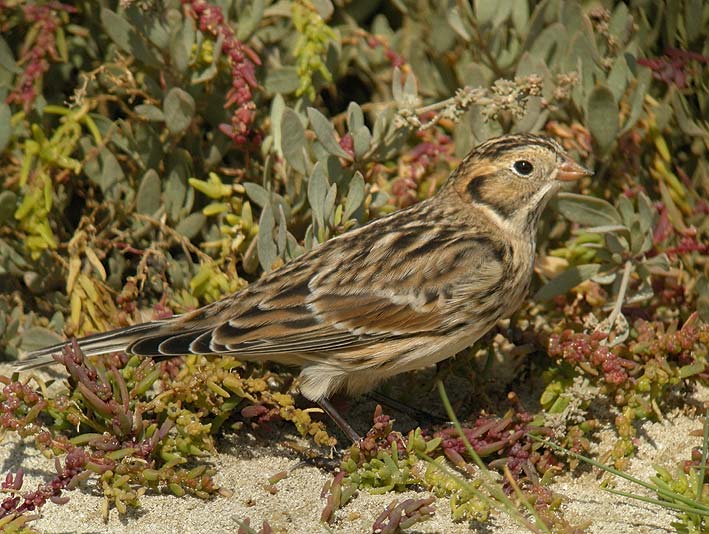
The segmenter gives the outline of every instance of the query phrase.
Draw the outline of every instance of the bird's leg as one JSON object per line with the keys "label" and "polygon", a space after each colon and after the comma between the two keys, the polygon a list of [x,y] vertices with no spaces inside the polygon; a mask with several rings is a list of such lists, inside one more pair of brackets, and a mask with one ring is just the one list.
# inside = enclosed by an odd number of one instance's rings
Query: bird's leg
{"label": "bird's leg", "polygon": [[358,434],[327,399],[322,399],[316,402],[323,410],[338,426],[353,443],[359,443],[362,439]]}
{"label": "bird's leg", "polygon": [[441,423],[445,423],[447,420],[421,409],[406,404],[377,391],[374,391],[367,393],[367,398],[368,397],[376,402],[396,410],[413,418],[418,422],[425,422],[430,424]]}

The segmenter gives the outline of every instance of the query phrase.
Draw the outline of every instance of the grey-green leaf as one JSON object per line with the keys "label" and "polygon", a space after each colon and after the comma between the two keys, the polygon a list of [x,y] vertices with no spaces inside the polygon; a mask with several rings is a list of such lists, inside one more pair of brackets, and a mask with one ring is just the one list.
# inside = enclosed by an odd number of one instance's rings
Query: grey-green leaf
{"label": "grey-green leaf", "polygon": [[0,193],[0,225],[5,224],[12,219],[17,207],[17,195],[13,191],[5,190]]}
{"label": "grey-green leaf", "polygon": [[33,326],[25,330],[21,335],[21,346],[24,351],[31,351],[64,341],[63,338],[58,334],[46,328],[37,326]]}
{"label": "grey-green leaf", "polygon": [[[626,121],[618,135],[620,136],[630,130],[636,123],[643,113],[646,92],[649,85],[649,80],[651,76],[651,71],[648,69],[643,69],[638,76],[637,81],[637,85],[633,94],[630,98],[631,108],[630,112],[627,116]],[[626,53],[626,61],[630,56]]]}
{"label": "grey-green leaf", "polygon": [[475,0],[474,3],[475,15],[477,19],[480,24],[485,24],[491,21],[498,11],[498,3],[487,0]]}
{"label": "grey-green leaf", "polygon": [[197,236],[197,235],[204,226],[206,222],[206,217],[200,212],[195,212],[180,221],[175,228],[176,231],[191,240]]}
{"label": "grey-green leaf", "polygon": [[609,251],[613,254],[623,254],[628,252],[629,246],[628,242],[624,237],[620,236],[610,233],[605,235],[606,246]]}
{"label": "grey-green leaf", "polygon": [[335,211],[335,206],[337,195],[337,184],[333,184],[329,187],[324,203],[324,210],[323,219],[331,224],[332,224]]}
{"label": "grey-green leaf", "polygon": [[349,220],[350,218],[361,205],[365,197],[365,182],[361,173],[358,170],[350,181],[343,217],[343,221]]}
{"label": "grey-green leaf", "polygon": [[11,138],[13,129],[11,123],[11,111],[8,105],[4,103],[0,103],[0,153],[4,150]]}
{"label": "grey-green leaf", "polygon": [[452,30],[462,38],[466,41],[470,41],[471,37],[469,32],[464,23],[457,7],[451,7],[446,11],[446,15],[447,21]]}
{"label": "grey-green leaf", "polygon": [[627,196],[621,195],[616,203],[617,208],[621,215],[624,225],[628,227],[632,226],[633,223],[636,218],[635,213],[632,202]]}
{"label": "grey-green leaf", "polygon": [[0,36],[0,67],[1,67],[11,73],[16,74],[21,72],[23,70],[17,66],[14,56],[11,49],[5,40]]}
{"label": "grey-green leaf", "polygon": [[284,211],[282,205],[278,205],[278,223],[277,238],[276,243],[279,256],[284,258],[287,250],[287,222]]}
{"label": "grey-green leaf", "polygon": [[162,110],[156,106],[149,104],[140,104],[135,107],[135,111],[139,114],[138,115],[150,121],[165,121],[165,116]]}
{"label": "grey-green leaf", "polygon": [[320,16],[324,20],[328,20],[332,15],[334,11],[334,6],[330,0],[312,0],[312,4],[315,8]]}
{"label": "grey-green leaf", "polygon": [[275,227],[275,220],[270,203],[263,208],[259,223],[259,232],[257,238],[257,250],[260,264],[263,270],[267,272],[271,270],[274,263],[278,256],[276,244],[273,238],[273,231]]}
{"label": "grey-green leaf", "polygon": [[598,264],[585,264],[572,267],[554,278],[538,290],[534,296],[534,300],[539,301],[544,301],[567,292],[584,281],[589,279],[599,272],[601,266]]}
{"label": "grey-green leaf", "polygon": [[99,185],[101,188],[103,193],[106,194],[113,188],[115,184],[122,181],[124,177],[124,172],[118,160],[112,152],[104,148],[100,153],[100,158],[102,163],[100,176],[96,177]]}
{"label": "grey-green leaf", "polygon": [[166,170],[167,178],[165,182],[164,193],[164,208],[172,222],[179,220],[191,210],[191,196],[194,195],[194,189],[188,186],[188,178],[191,174],[191,166],[192,162],[190,153],[183,148],[179,148],[170,152],[167,161]]}
{"label": "grey-green leaf", "polygon": [[136,209],[138,213],[146,215],[152,215],[160,208],[161,200],[161,180],[157,173],[154,169],[150,169],[144,174],[139,187],[136,201],[137,201]]}
{"label": "grey-green leaf", "polygon": [[361,126],[351,132],[355,156],[357,159],[361,159],[368,151],[371,144],[372,136],[367,126]]}
{"label": "grey-green leaf", "polygon": [[103,8],[100,15],[101,21],[105,31],[114,43],[124,51],[133,55],[141,62],[153,67],[160,67],[162,63],[133,25],[123,17],[106,8]]}
{"label": "grey-green leaf", "polygon": [[351,102],[348,106],[347,113],[347,125],[349,131],[353,131],[360,127],[364,126],[364,115],[362,110],[360,106],[355,102]]}
{"label": "grey-green leaf", "polygon": [[263,208],[269,204],[269,200],[270,196],[268,191],[260,185],[253,182],[245,182],[243,185],[248,196],[250,200],[260,207]]}
{"label": "grey-green leaf", "polygon": [[181,73],[185,73],[189,66],[190,55],[195,41],[195,29],[193,21],[180,22],[177,30],[172,32],[170,36],[170,51],[175,68]]}
{"label": "grey-green leaf", "polygon": [[297,171],[302,174],[306,173],[303,150],[305,146],[305,131],[303,126],[297,113],[289,108],[285,108],[282,113],[281,126],[281,150],[287,162]]}
{"label": "grey-green leaf", "polygon": [[619,117],[619,109],[612,92],[608,87],[601,85],[594,88],[589,96],[586,111],[587,122],[590,132],[603,152],[609,149],[615,140],[619,129],[618,121]]}
{"label": "grey-green leaf", "polygon": [[191,122],[195,112],[195,102],[192,96],[181,88],[173,87],[166,96],[163,105],[163,111],[167,127],[173,135],[181,133],[187,129]]}
{"label": "grey-green leaf", "polygon": [[643,233],[647,233],[653,225],[656,211],[647,195],[644,192],[640,192],[638,196],[638,210],[640,226]]}
{"label": "grey-green leaf", "polygon": [[265,75],[264,87],[269,94],[289,94],[298,89],[299,83],[299,79],[296,67],[287,66],[268,69]]}
{"label": "grey-green leaf", "polygon": [[352,161],[352,157],[338,144],[337,135],[333,126],[327,118],[315,108],[309,107],[307,110],[308,117],[318,139],[325,149],[331,154]]}
{"label": "grey-green leaf", "polygon": [[604,200],[599,198],[569,193],[559,193],[557,205],[559,210],[565,217],[573,222],[588,226],[622,225],[622,221],[621,217],[617,210],[610,204]]}
{"label": "grey-green leaf", "polygon": [[281,122],[285,106],[284,100],[281,94],[276,94],[272,102],[270,114],[271,126],[271,136],[273,140],[272,148],[278,155],[283,156],[281,138]]}
{"label": "grey-green leaf", "polygon": [[317,224],[317,228],[320,229],[324,227],[324,221],[326,209],[325,204],[329,186],[323,167],[320,162],[316,162],[308,182],[308,200],[310,204],[314,220]]}

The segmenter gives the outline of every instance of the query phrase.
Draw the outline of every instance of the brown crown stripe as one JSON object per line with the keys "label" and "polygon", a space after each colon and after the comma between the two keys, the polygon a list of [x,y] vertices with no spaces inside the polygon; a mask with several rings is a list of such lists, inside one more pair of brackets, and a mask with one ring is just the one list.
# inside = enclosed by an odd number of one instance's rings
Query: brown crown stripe
{"label": "brown crown stripe", "polygon": [[541,146],[557,153],[564,153],[561,147],[554,139],[526,134],[519,134],[504,138],[491,140],[480,145],[475,149],[474,153],[477,158],[482,158],[494,160],[507,152],[523,147],[527,148],[531,145]]}

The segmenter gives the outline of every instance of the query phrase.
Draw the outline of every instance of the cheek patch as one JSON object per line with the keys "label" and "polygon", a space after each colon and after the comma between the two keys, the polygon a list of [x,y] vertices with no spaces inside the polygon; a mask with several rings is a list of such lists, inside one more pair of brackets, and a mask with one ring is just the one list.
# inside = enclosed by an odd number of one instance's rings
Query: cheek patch
{"label": "cheek patch", "polygon": [[484,205],[495,211],[501,217],[508,219],[512,218],[527,201],[530,198],[534,195],[534,191],[525,191],[515,187],[519,183],[507,183],[503,185],[499,184],[499,180],[495,180],[492,176],[486,175],[482,175],[471,180],[467,185],[466,190],[471,200],[476,203]]}

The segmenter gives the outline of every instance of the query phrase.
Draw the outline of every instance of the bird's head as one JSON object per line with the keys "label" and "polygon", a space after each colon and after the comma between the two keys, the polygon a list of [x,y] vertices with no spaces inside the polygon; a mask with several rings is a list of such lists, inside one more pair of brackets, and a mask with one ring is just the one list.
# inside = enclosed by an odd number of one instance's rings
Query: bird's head
{"label": "bird's head", "polygon": [[475,147],[451,176],[449,183],[456,191],[464,202],[488,212],[493,218],[499,218],[501,223],[513,230],[526,231],[530,226],[535,227],[539,217],[551,196],[559,189],[563,182],[573,181],[593,173],[569,157],[561,146],[550,138],[529,134],[516,134],[498,137],[487,141]]}

